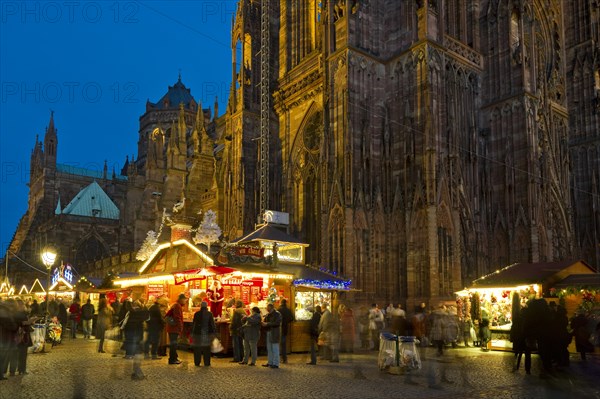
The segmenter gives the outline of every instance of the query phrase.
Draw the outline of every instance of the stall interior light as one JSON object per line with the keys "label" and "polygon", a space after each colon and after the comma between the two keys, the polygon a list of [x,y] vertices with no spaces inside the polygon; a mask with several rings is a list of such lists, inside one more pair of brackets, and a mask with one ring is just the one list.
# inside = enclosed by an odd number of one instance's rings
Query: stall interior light
{"label": "stall interior light", "polygon": [[57,278],[59,279],[55,282],[55,284],[51,286],[49,290],[51,291],[56,288],[56,286],[62,281],[70,290],[74,287],[70,283],[61,276],[61,277]]}
{"label": "stall interior light", "polygon": [[532,284],[530,285],[524,285],[509,287],[504,287],[482,288],[472,288],[463,290],[456,293],[457,295],[464,296],[468,295],[469,292],[478,292],[484,294],[489,294],[487,293],[496,294],[500,294],[505,291],[521,291],[528,290],[532,288],[536,294],[536,297],[540,292],[540,288],[539,284]]}
{"label": "stall interior light", "polygon": [[160,282],[164,282],[174,284],[174,279],[173,275],[161,275],[159,276],[154,276],[137,278],[118,280],[114,281],[114,284],[120,286],[124,288],[134,286],[146,285],[150,283]]}
{"label": "stall interior light", "polygon": [[170,243],[172,242],[167,242],[159,245],[147,260],[143,264],[138,271],[142,273],[148,266],[160,251],[171,246],[184,245],[188,247],[202,258],[208,265],[212,266],[214,263],[213,259],[199,249],[194,245],[185,239],[181,239]]}

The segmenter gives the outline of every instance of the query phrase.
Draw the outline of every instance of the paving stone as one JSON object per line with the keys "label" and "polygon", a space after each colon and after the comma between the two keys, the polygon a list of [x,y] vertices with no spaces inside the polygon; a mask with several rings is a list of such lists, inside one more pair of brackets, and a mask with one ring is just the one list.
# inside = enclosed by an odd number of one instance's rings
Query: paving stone
{"label": "paving stone", "polygon": [[259,358],[256,368],[228,362],[232,358],[213,358],[211,367],[195,367],[191,352],[179,351],[182,365],[167,365],[167,357],[160,360],[141,360],[141,366],[146,378],[140,381],[132,381],[133,361],[124,359],[122,355],[99,354],[96,350],[97,341],[67,340],[47,354],[31,354],[28,358],[28,375],[11,377],[5,381],[0,381],[0,399],[105,398],[175,398],[208,397],[212,399],[245,398],[346,398],[350,399],[389,398],[567,398],[571,399],[592,398],[600,399],[600,389],[597,379],[600,374],[600,360],[594,357],[584,366],[574,358],[568,370],[555,372],[544,379],[540,378],[540,361],[534,356],[532,375],[526,375],[524,371],[512,372],[513,354],[505,352],[482,352],[476,349],[450,349],[441,357],[434,356],[434,350],[422,350],[423,368],[416,372],[403,375],[392,375],[377,368],[377,352],[363,352],[340,355],[340,363],[323,362],[315,366],[306,365],[308,354],[290,354],[288,364],[283,364],[277,370],[260,367],[267,359],[263,356]]}

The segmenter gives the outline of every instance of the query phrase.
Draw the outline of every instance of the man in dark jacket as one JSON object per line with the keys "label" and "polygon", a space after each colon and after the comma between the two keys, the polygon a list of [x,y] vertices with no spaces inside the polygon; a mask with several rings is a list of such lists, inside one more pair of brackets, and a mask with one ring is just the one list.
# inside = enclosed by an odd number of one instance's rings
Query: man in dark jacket
{"label": "man in dark jacket", "polygon": [[126,354],[125,358],[130,359],[134,359],[133,366],[133,372],[131,376],[133,380],[140,380],[145,378],[141,368],[141,346],[143,335],[144,322],[148,320],[149,314],[148,310],[143,306],[139,300],[137,300],[131,303],[130,310],[123,327],[125,338],[125,344]]}
{"label": "man in dark jacket", "polygon": [[265,317],[262,326],[266,328],[267,333],[266,340],[266,344],[268,355],[268,363],[263,365],[263,367],[279,368],[279,347],[281,332],[282,315],[275,309],[274,304],[268,304],[267,309],[268,313]]}
{"label": "man in dark jacket", "polygon": [[81,314],[82,326],[84,334],[84,339],[89,339],[91,338],[93,318],[95,312],[95,308],[91,303],[91,299],[87,299],[86,303],[82,306],[81,310]]}
{"label": "man in dark jacket", "polygon": [[289,327],[290,323],[294,321],[294,317],[291,311],[287,306],[287,302],[286,299],[282,299],[281,304],[278,310],[282,317],[281,332],[281,345],[280,343],[281,350],[282,360],[284,364],[287,363],[287,336],[289,331]]}
{"label": "man in dark jacket", "polygon": [[0,380],[6,379],[4,374],[8,365],[8,359],[14,345],[14,339],[18,326],[14,318],[14,312],[6,301],[3,302],[0,298]]}
{"label": "man in dark jacket", "polygon": [[165,323],[162,317],[159,304],[155,301],[149,309],[149,319],[147,322],[147,338],[144,347],[144,353],[146,358],[150,358],[150,353],[152,359],[155,360],[159,359],[158,352],[158,348],[161,334]]}
{"label": "man in dark jacket", "polygon": [[230,326],[230,332],[232,341],[233,353],[233,360],[230,362],[241,362],[244,357],[243,353],[242,330],[242,320],[246,315],[244,309],[244,305],[242,301],[238,300],[235,304],[235,310],[234,310]]}
{"label": "man in dark jacket", "polygon": [[319,327],[321,316],[321,307],[317,305],[310,322],[311,352],[311,361],[306,364],[313,365],[317,365],[317,345],[319,333]]}

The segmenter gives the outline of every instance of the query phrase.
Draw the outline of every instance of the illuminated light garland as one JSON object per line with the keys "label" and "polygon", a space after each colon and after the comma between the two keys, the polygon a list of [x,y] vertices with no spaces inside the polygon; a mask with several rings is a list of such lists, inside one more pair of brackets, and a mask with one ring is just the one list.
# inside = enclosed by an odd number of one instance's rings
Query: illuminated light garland
{"label": "illuminated light garland", "polygon": [[293,281],[294,286],[304,286],[322,289],[349,290],[351,285],[351,280],[346,281],[332,280],[323,280],[301,279],[297,279]]}

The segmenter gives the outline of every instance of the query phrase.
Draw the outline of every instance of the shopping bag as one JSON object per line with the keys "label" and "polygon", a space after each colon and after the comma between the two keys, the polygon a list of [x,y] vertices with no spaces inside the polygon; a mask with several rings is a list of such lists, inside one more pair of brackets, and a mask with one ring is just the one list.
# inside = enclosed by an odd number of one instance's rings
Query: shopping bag
{"label": "shopping bag", "polygon": [[218,338],[214,338],[211,344],[211,352],[214,353],[219,353],[223,351],[224,349],[224,348],[221,342]]}
{"label": "shopping bag", "polygon": [[105,340],[104,347],[107,352],[113,354],[117,354],[121,352],[122,342],[122,331],[118,325],[110,329],[106,330],[105,335]]}

